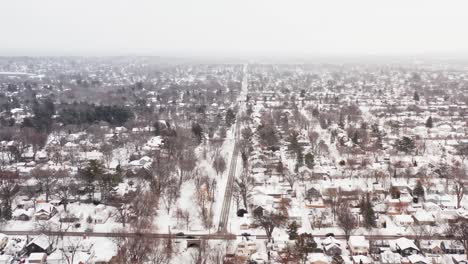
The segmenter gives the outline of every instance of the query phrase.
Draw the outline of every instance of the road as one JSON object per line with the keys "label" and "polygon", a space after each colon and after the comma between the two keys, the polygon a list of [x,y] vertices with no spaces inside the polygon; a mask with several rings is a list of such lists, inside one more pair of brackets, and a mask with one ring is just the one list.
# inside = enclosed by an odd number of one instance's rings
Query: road
{"label": "road", "polygon": [[[230,210],[231,201],[232,201],[233,184],[236,177],[237,167],[237,163],[239,156],[239,152],[238,143],[240,136],[240,128],[241,130],[240,121],[240,114],[245,106],[245,100],[241,100],[239,108],[237,115],[236,120],[234,135],[234,149],[232,153],[227,182],[224,196],[222,208],[219,221],[218,229],[218,233],[226,233],[228,225]],[[247,95],[248,78],[247,69],[247,65],[244,65],[243,72],[243,76],[241,92],[239,96],[241,98]]]}
{"label": "road", "polygon": [[[88,232],[55,232],[46,232],[47,235],[56,236],[75,236],[85,237],[83,236],[92,237],[106,237],[110,238],[115,237],[147,237],[157,239],[171,238],[192,239],[217,240],[235,240],[237,236],[229,233],[205,234],[186,234],[183,236],[176,236],[175,234],[161,233],[128,233],[124,232],[114,233]],[[411,235],[406,236],[394,235],[374,235],[370,236],[366,236],[367,239],[372,240],[392,240],[404,237],[411,239],[416,239],[416,237]],[[13,236],[34,236],[39,235],[44,232],[38,231],[0,231],[0,233]],[[442,235],[433,235],[431,236],[422,236],[418,239],[425,240],[453,240],[453,238]],[[256,235],[255,239],[265,240],[267,239],[266,235]],[[335,238],[342,240],[346,239],[344,235],[335,235]],[[314,237],[321,238],[325,238],[325,235],[321,235],[313,234]]]}

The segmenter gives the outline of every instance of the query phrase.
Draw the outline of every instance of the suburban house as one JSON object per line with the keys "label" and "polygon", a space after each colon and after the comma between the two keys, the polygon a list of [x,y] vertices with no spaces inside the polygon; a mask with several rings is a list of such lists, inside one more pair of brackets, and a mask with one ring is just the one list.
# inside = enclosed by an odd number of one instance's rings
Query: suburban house
{"label": "suburban house", "polygon": [[342,251],[341,247],[341,243],[332,236],[329,236],[323,240],[322,241],[322,246],[324,250],[325,253],[330,256],[339,255],[341,255]]}
{"label": "suburban house", "polygon": [[24,209],[17,209],[13,211],[12,217],[14,220],[27,221],[31,220],[31,219],[34,214],[34,209],[32,208],[30,208],[26,210]]}
{"label": "suburban house", "polygon": [[40,264],[44,264],[46,263],[47,255],[46,253],[31,253],[29,257],[28,258],[28,263]]}
{"label": "suburban house", "polygon": [[424,256],[416,254],[414,254],[407,257],[409,261],[410,264],[428,264],[430,263],[429,260],[424,257]]}
{"label": "suburban house", "polygon": [[25,248],[28,253],[50,253],[52,250],[52,244],[48,236],[41,234],[28,243]]}
{"label": "suburban house", "polygon": [[352,256],[361,255],[368,255],[369,251],[370,245],[369,241],[363,236],[350,236],[349,239],[348,244],[350,252]]}
{"label": "suburban house", "polygon": [[34,215],[37,220],[48,220],[57,213],[57,211],[56,207],[49,203],[43,203],[37,205],[36,213]]}
{"label": "suburban house", "polygon": [[396,252],[400,253],[403,257],[405,257],[411,255],[420,253],[420,251],[418,247],[416,246],[412,240],[403,237],[393,241],[394,243]]}

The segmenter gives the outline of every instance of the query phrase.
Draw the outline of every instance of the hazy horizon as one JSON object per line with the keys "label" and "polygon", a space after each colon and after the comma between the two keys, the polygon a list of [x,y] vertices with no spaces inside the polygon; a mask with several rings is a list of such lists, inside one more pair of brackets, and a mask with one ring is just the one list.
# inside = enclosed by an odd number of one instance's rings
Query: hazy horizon
{"label": "hazy horizon", "polygon": [[1,3],[4,13],[0,18],[4,37],[0,49],[0,56],[157,56],[180,57],[274,57],[278,58],[339,57],[396,57],[403,56],[453,58],[468,57],[468,17],[464,14],[468,7],[468,1],[402,1],[380,2],[366,0],[350,1],[228,1],[203,0],[199,1],[128,1],[124,0],[76,1],[45,0],[39,1],[27,0]]}

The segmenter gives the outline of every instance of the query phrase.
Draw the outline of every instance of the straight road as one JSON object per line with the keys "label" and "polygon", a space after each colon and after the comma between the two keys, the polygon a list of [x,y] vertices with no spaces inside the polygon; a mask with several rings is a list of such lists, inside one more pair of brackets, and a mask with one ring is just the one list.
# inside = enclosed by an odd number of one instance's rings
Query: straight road
{"label": "straight road", "polygon": [[236,116],[236,121],[234,135],[234,149],[231,158],[227,181],[221,214],[218,227],[218,233],[226,233],[228,225],[230,211],[230,207],[232,199],[233,188],[233,184],[236,177],[237,167],[237,163],[239,155],[239,151],[238,144],[240,136],[240,128],[241,130],[240,121],[240,114],[245,107],[245,100],[242,99],[247,95],[248,78],[247,69],[247,65],[244,65],[243,72],[243,78],[241,92],[239,96],[241,99],[239,108],[238,112]]}
{"label": "straight road", "polygon": [[[222,234],[186,234],[183,236],[176,236],[175,234],[161,233],[133,233],[121,232],[115,233],[93,232],[60,232],[50,231],[45,233],[46,235],[59,236],[102,237],[106,237],[110,238],[115,237],[145,237],[157,239],[171,238],[192,239],[217,240],[235,240],[237,236],[235,235],[226,233]],[[366,236],[367,239],[372,240],[392,240],[405,237],[409,239],[434,240],[454,240],[454,238],[443,235],[422,236],[418,237],[410,235],[406,236],[394,235],[374,235],[370,236]],[[40,231],[0,231],[0,233],[13,236],[35,236],[44,233]],[[267,239],[266,235],[256,235],[255,239],[265,240]],[[342,240],[346,239],[344,235],[335,235],[335,238]],[[327,236],[313,234],[314,237],[324,238]]]}

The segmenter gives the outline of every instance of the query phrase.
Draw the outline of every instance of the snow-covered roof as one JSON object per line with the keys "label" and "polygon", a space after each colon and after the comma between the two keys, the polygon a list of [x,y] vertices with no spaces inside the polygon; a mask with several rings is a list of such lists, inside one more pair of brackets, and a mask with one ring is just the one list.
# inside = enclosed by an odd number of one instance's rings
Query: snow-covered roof
{"label": "snow-covered roof", "polygon": [[434,216],[430,213],[424,210],[419,210],[412,216],[419,222],[431,222],[435,221],[435,220]]}
{"label": "snow-covered roof", "polygon": [[399,238],[393,241],[394,242],[396,246],[402,250],[411,248],[415,249],[419,249],[418,248],[414,243],[413,241],[407,238],[403,237],[401,238]]}
{"label": "snow-covered roof", "polygon": [[28,260],[31,262],[32,261],[34,261],[34,263],[40,263],[35,261],[40,261],[44,259],[46,255],[46,253],[31,253],[29,256]]}
{"label": "snow-covered roof", "polygon": [[349,244],[351,247],[368,248],[370,245],[368,240],[363,236],[350,236],[349,239]]}
{"label": "snow-covered roof", "polygon": [[410,262],[413,263],[423,262],[424,263],[429,263],[429,262],[424,256],[416,254],[412,254],[414,255],[411,255],[407,257]]}
{"label": "snow-covered roof", "polygon": [[46,234],[41,234],[32,240],[27,246],[34,244],[45,250],[45,249],[49,248],[49,247],[51,244],[49,240],[48,236],[44,235]]}

